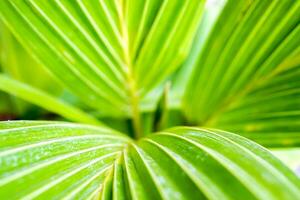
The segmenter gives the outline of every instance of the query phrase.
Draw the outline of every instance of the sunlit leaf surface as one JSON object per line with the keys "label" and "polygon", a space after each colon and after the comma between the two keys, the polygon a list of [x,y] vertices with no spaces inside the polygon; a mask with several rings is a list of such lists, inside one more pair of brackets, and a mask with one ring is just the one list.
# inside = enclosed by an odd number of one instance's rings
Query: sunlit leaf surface
{"label": "sunlit leaf surface", "polygon": [[50,199],[92,199],[98,197],[105,199],[206,199],[235,199],[240,196],[246,199],[296,199],[300,191],[300,181],[293,173],[265,149],[246,139],[230,133],[214,130],[180,127],[160,132],[135,142],[119,133],[107,128],[79,125],[68,123],[46,122],[21,122],[0,122],[0,164],[0,196],[5,199]]}
{"label": "sunlit leaf surface", "polygon": [[[93,0],[86,1],[66,0],[43,0],[15,1],[6,0],[0,2],[1,12],[1,18],[26,48],[45,66],[70,90],[89,106],[109,116],[130,116],[141,103],[137,100],[143,101],[143,98],[178,68],[187,56],[201,17],[204,1],[195,0],[187,1],[176,0],[172,1],[160,1],[156,0],[146,1],[119,1],[103,0],[99,1]],[[151,98],[150,107],[155,107],[155,98]]]}
{"label": "sunlit leaf surface", "polygon": [[[225,199],[298,200],[300,192],[300,180],[293,171],[256,142],[268,147],[296,146],[300,145],[300,4],[300,0],[247,0],[243,1],[231,0],[209,1],[199,0],[0,0],[0,18],[8,29],[1,29],[1,55],[8,55],[5,63],[1,60],[0,90],[36,105],[68,120],[97,126],[50,121],[13,121],[0,123],[0,199],[150,199],[211,199],[220,200]],[[56,96],[37,81],[44,78],[33,78],[39,74],[34,65],[32,71],[21,67],[25,59],[19,54],[14,45],[26,48],[21,50],[60,81],[63,88],[62,96]],[[15,68],[25,72],[19,77],[13,72]],[[11,105],[9,100],[0,107]],[[176,125],[190,125],[167,129]],[[219,130],[231,131],[239,135]],[[61,119],[55,115],[53,119]]]}

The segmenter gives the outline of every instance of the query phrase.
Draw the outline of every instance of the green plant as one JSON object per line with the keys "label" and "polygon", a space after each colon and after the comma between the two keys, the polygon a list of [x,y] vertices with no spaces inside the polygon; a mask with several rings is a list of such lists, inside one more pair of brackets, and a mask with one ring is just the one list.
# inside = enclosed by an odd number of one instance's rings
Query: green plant
{"label": "green plant", "polygon": [[[0,197],[4,199],[232,199],[298,199],[300,192],[300,180],[293,172],[257,142],[266,147],[299,146],[300,142],[300,50],[300,25],[300,0],[270,1],[266,0],[220,1],[217,6],[205,7],[205,1],[193,0],[151,0],[147,1],[135,0],[85,0],[1,0],[0,5],[1,19],[22,45],[39,64],[33,65],[37,70],[43,67],[59,81],[67,95],[56,95],[47,88],[34,85],[3,73],[0,77],[0,90],[4,91],[59,115],[64,118],[81,124],[53,121],[12,121],[0,123]],[[33,70],[29,70],[29,75],[40,74]]]}

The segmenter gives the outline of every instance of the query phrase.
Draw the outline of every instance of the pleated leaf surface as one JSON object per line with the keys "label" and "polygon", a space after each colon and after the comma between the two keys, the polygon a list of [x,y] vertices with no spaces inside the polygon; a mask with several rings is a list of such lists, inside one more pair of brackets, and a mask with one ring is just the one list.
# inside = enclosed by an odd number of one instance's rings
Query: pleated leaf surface
{"label": "pleated leaf surface", "polygon": [[240,136],[230,133],[216,130],[182,127],[174,128],[152,135],[135,142],[119,133],[108,128],[58,122],[26,121],[0,123],[0,164],[0,196],[4,199],[145,199],[233,199],[241,198],[246,199],[297,199],[300,191],[300,182],[299,178],[264,148]]}

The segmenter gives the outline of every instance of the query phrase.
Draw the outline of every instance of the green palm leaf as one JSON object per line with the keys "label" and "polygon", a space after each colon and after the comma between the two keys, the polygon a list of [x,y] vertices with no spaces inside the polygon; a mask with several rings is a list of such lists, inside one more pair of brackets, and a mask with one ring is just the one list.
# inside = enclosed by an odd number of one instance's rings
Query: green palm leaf
{"label": "green palm leaf", "polygon": [[[246,139],[230,133],[216,130],[180,127],[161,132],[136,142],[110,129],[103,127],[96,127],[64,123],[48,122],[21,122],[5,122],[0,124],[1,143],[0,164],[0,194],[2,198],[16,199],[20,198],[27,199],[37,198],[42,199],[92,199],[98,196],[103,198],[160,199],[200,199],[204,198],[217,199],[235,199],[242,196],[247,199],[296,199],[300,191],[300,183],[298,178],[266,150]],[[14,191],[18,188],[18,192]]]}
{"label": "green palm leaf", "polygon": [[223,10],[202,50],[199,54],[194,64],[195,68],[185,93],[185,98],[183,106],[187,117],[195,124],[217,127],[243,134],[264,144],[274,146],[287,144],[292,145],[298,145],[300,127],[299,120],[300,97],[299,82],[299,41],[300,1],[250,1],[244,2],[228,1]]}
{"label": "green palm leaf", "polygon": [[[134,115],[140,104],[138,98],[141,102],[146,95],[179,67],[188,53],[201,16],[204,1],[164,1],[151,1],[147,2],[133,1],[128,2],[100,1],[33,1],[1,1],[1,16],[6,24],[28,50],[33,53],[36,57],[76,95],[84,101],[87,105],[111,116],[127,116]],[[155,107],[155,100],[150,103]],[[175,49],[179,44],[182,48]],[[73,86],[76,81],[76,87]]]}
{"label": "green palm leaf", "polygon": [[[300,1],[289,0],[281,1],[255,0],[238,1],[232,0],[220,1],[217,7],[210,8],[204,1],[194,0],[151,0],[145,1],[133,0],[1,0],[0,5],[1,19],[27,51],[61,82],[64,87],[86,105],[76,107],[72,102],[56,98],[47,90],[42,90],[0,74],[0,89],[73,121],[99,125],[95,126],[74,124],[65,122],[29,121],[0,122],[0,198],[9,199],[224,199],[297,199],[300,192],[300,179],[267,150],[248,139],[219,129],[229,130],[250,138],[266,146],[299,146],[300,84],[299,40]],[[179,127],[160,130],[175,124],[205,126],[211,128]],[[104,121],[111,126],[134,136],[136,140],[104,125],[99,120]]]}

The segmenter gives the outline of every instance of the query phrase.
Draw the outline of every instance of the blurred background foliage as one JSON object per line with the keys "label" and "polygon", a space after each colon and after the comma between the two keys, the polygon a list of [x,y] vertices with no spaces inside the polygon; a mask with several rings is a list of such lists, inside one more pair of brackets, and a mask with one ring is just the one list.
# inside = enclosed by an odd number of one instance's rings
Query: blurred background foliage
{"label": "blurred background foliage", "polygon": [[[1,50],[1,61],[0,59],[1,72],[14,79],[27,84],[46,91],[53,95],[58,96],[63,95],[63,89],[51,75],[28,53],[16,39],[3,23],[0,24],[1,38]],[[42,119],[50,114],[46,111],[41,108],[35,106],[16,97],[1,92],[0,108],[1,114],[0,118],[3,120],[8,119]]]}

